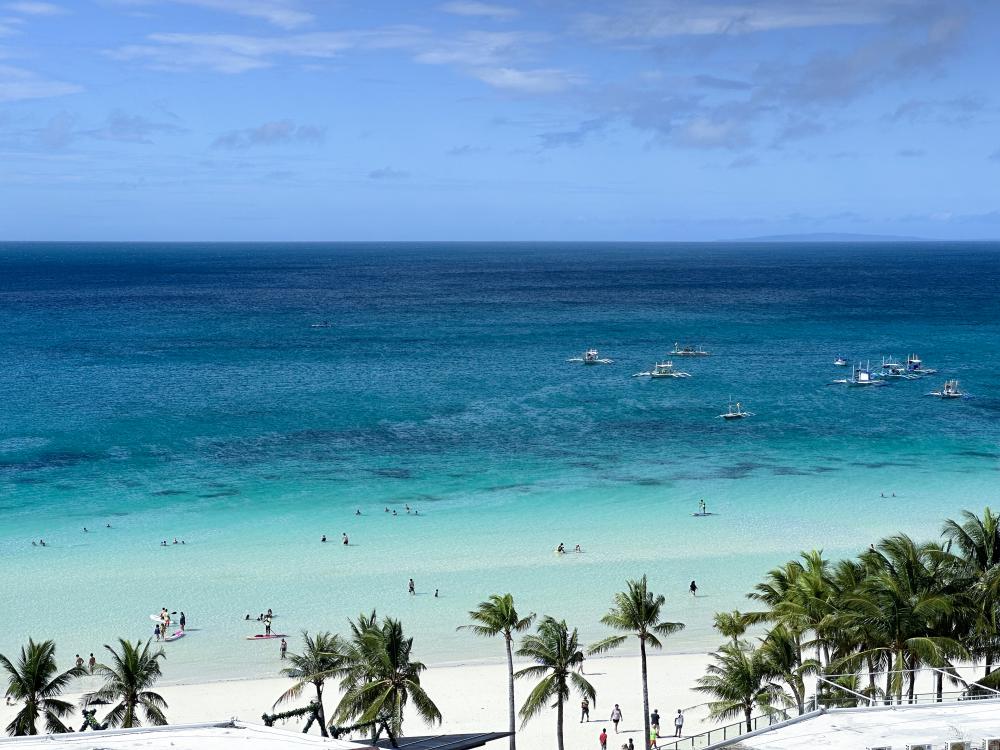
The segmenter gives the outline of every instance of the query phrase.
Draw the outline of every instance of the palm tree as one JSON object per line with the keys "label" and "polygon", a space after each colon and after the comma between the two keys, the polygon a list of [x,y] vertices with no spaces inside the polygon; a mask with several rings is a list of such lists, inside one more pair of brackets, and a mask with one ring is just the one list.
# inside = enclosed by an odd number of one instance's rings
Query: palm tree
{"label": "palm tree", "polygon": [[108,645],[103,646],[111,655],[111,665],[97,664],[94,673],[104,678],[105,684],[96,691],[84,697],[85,704],[98,699],[118,703],[105,718],[105,722],[114,727],[131,728],[143,725],[139,715],[140,709],[147,724],[158,726],[168,724],[163,711],[168,705],[161,695],[150,690],[161,675],[160,662],[165,656],[164,650],[150,651],[150,640],[132,642],[119,638],[120,652]]}
{"label": "palm tree", "polygon": [[1000,652],[1000,609],[997,598],[1000,578],[1000,517],[994,514],[990,508],[986,506],[981,519],[966,509],[961,514],[964,520],[960,523],[949,518],[945,523],[941,534],[960,551],[957,557],[963,564],[971,584],[968,588],[977,609],[970,639],[971,652],[985,658],[985,677],[991,673],[995,658]]}
{"label": "palm tree", "polygon": [[737,644],[740,638],[745,634],[748,627],[748,619],[746,615],[738,610],[734,610],[731,612],[719,612],[714,615],[714,626],[717,631],[726,638],[730,638],[733,643]]}
{"label": "palm tree", "polygon": [[502,634],[505,643],[508,669],[508,692],[509,714],[510,750],[515,750],[516,745],[515,734],[516,730],[515,713],[514,676],[512,652],[513,635],[528,629],[535,618],[535,614],[531,613],[522,619],[515,608],[512,595],[508,593],[503,595],[494,594],[486,601],[480,603],[476,609],[468,613],[474,623],[469,625],[459,626],[459,629],[468,629],[482,637],[495,637]]}
{"label": "palm tree", "polygon": [[[647,658],[646,651],[647,645],[656,649],[663,648],[658,636],[665,637],[683,629],[685,624],[661,621],[660,613],[665,601],[664,595],[655,595],[648,590],[647,579],[645,575],[640,580],[627,580],[627,590],[615,594],[613,608],[600,619],[602,623],[616,630],[635,635],[639,641],[640,650],[643,705],[644,733],[646,747],[650,736]],[[606,638],[593,645],[589,650],[594,655],[622,646],[627,640],[627,635],[614,635]]]}
{"label": "palm tree", "polygon": [[356,635],[347,651],[341,684],[344,692],[337,710],[338,719],[344,720],[356,718],[360,722],[384,722],[394,738],[401,734],[405,707],[411,698],[419,716],[428,723],[440,723],[442,718],[440,711],[421,686],[420,675],[426,668],[425,664],[411,659],[413,638],[405,638],[400,621],[385,617],[380,627],[373,625],[371,620],[359,618],[358,626],[351,625]]}
{"label": "palm tree", "polygon": [[295,683],[278,698],[274,705],[299,697],[308,685],[313,685],[316,693],[317,713],[322,737],[328,736],[323,699],[323,691],[326,680],[339,673],[345,660],[343,644],[338,636],[325,631],[311,637],[307,631],[303,631],[303,648],[301,654],[289,654],[287,658],[291,665],[282,669],[280,674],[294,679]]}
{"label": "palm tree", "polygon": [[515,678],[542,677],[526,699],[520,711],[523,726],[552,702],[557,711],[557,750],[564,750],[564,702],[570,697],[570,685],[596,705],[596,690],[577,670],[583,666],[584,654],[579,645],[578,633],[575,628],[570,632],[565,620],[559,621],[547,615],[538,624],[536,633],[525,635],[516,654],[532,659],[536,664],[522,669],[515,674]]}
{"label": "palm tree", "polygon": [[757,707],[769,714],[775,711],[773,704],[781,701],[784,692],[772,680],[775,676],[773,667],[765,651],[748,646],[725,643],[712,656],[716,663],[708,665],[705,676],[698,679],[695,689],[715,697],[709,704],[710,717],[714,719],[728,719],[742,715],[746,723],[746,731],[752,731],[752,710]]}
{"label": "palm tree", "polygon": [[873,635],[873,645],[858,654],[862,658],[877,654],[883,655],[892,661],[886,672],[886,697],[895,694],[898,703],[902,702],[903,676],[908,670],[911,676],[908,692],[912,698],[915,669],[924,663],[937,667],[947,666],[948,658],[968,656],[967,650],[954,638],[933,634],[932,624],[952,615],[955,609],[955,598],[943,586],[948,582],[932,562],[941,557],[941,548],[931,543],[919,545],[904,534],[883,539],[875,550],[865,553],[864,558],[870,569],[860,591],[844,598],[845,610],[843,621],[846,625],[864,628]]}
{"label": "palm tree", "polygon": [[780,624],[773,627],[764,638],[760,649],[768,663],[773,677],[780,679],[787,685],[794,699],[799,715],[804,714],[805,692],[805,676],[818,670],[819,664],[812,658],[803,662],[797,636]]}
{"label": "palm tree", "polygon": [[45,720],[45,728],[48,733],[60,733],[69,731],[62,719],[73,710],[73,705],[58,698],[73,678],[84,676],[84,668],[75,667],[60,673],[55,660],[55,643],[49,640],[38,643],[29,638],[27,646],[22,646],[19,659],[16,665],[7,657],[0,653],[0,664],[6,672],[8,678],[7,693],[16,700],[24,702],[24,706],[6,727],[7,734],[17,736],[38,734],[36,723],[42,715]]}

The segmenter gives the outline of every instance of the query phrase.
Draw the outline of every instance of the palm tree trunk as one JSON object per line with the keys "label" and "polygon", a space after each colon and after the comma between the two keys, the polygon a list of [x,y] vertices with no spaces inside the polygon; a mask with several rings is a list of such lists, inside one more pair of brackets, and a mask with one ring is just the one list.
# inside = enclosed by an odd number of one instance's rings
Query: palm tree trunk
{"label": "palm tree trunk", "polygon": [[936,698],[937,702],[943,702],[943,674],[940,672],[936,672]]}
{"label": "palm tree trunk", "polygon": [[985,658],[985,676],[989,676],[992,670],[994,656],[992,651],[988,651]]}
{"label": "palm tree trunk", "polygon": [[891,705],[893,692],[892,687],[892,664],[890,659],[887,664],[885,695],[885,705]]}
{"label": "palm tree trunk", "polygon": [[560,693],[560,696],[557,700],[557,746],[558,750],[564,750],[564,744],[563,729],[564,723],[563,700]]}
{"label": "palm tree trunk", "polygon": [[643,747],[649,748],[650,733],[649,712],[647,658],[644,638],[640,638],[641,669],[642,677],[643,712],[644,726],[644,736]]}
{"label": "palm tree trunk", "polygon": [[508,671],[508,692],[509,714],[509,733],[510,731],[509,746],[510,750],[516,750],[516,743],[515,734],[516,730],[515,719],[514,677],[512,655],[512,637],[510,633],[505,633]]}
{"label": "palm tree trunk", "polygon": [[321,736],[325,737],[329,736],[326,725],[325,712],[323,704],[323,688],[322,684],[316,684],[318,709],[317,713],[320,725]]}
{"label": "palm tree trunk", "polygon": [[747,732],[752,732],[752,706],[745,706],[744,708],[746,724]]}

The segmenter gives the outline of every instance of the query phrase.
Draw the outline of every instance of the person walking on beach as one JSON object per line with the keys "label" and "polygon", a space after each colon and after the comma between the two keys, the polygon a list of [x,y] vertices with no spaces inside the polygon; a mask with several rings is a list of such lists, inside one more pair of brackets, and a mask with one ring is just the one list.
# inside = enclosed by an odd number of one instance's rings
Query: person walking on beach
{"label": "person walking on beach", "polygon": [[698,587],[695,580],[692,580],[689,587],[690,593],[691,591],[692,596],[696,596]]}
{"label": "person walking on beach", "polygon": [[286,640],[282,637],[280,644],[279,651],[281,659],[285,659],[287,651],[287,644]]}
{"label": "person walking on beach", "polygon": [[185,613],[181,610],[179,620],[179,626],[181,631],[184,631],[186,626],[186,618]]}
{"label": "person walking on beach", "polygon": [[581,703],[581,716],[580,723],[583,723],[585,721],[589,722],[589,707],[590,709],[589,699],[585,696]]}
{"label": "person walking on beach", "polygon": [[619,731],[618,725],[623,716],[619,704],[615,704],[610,716],[610,720],[611,720],[614,726],[616,735]]}
{"label": "person walking on beach", "polygon": [[657,750],[658,746],[657,743],[658,735],[658,731],[651,728],[649,738],[649,746],[651,750]]}
{"label": "person walking on beach", "polygon": [[682,737],[682,730],[684,722],[684,716],[681,709],[678,709],[676,715],[674,719],[675,733],[674,737]]}
{"label": "person walking on beach", "polygon": [[96,666],[96,659],[93,653],[90,653],[88,664],[90,673],[93,674]]}
{"label": "person walking on beach", "polygon": [[657,709],[654,709],[650,716],[650,726],[654,729],[659,733],[660,725],[660,716]]}
{"label": "person walking on beach", "polygon": [[600,745],[601,750],[607,750],[607,742],[608,736],[604,727],[598,737]]}
{"label": "person walking on beach", "polygon": [[408,593],[411,595],[415,595],[415,585],[414,581],[411,577],[408,582]]}

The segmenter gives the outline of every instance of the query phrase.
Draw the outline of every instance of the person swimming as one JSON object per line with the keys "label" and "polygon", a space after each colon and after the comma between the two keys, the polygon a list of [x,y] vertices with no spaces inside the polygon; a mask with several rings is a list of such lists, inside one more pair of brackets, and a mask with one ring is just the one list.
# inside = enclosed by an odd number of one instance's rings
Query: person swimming
{"label": "person swimming", "polygon": [[556,549],[556,552],[560,554],[564,554],[565,552],[565,548],[564,543],[560,542]]}
{"label": "person swimming", "polygon": [[321,538],[321,542],[325,543],[327,540],[325,533]]}
{"label": "person swimming", "polygon": [[362,515],[362,514],[360,510],[361,509],[357,509],[355,515],[358,516]]}

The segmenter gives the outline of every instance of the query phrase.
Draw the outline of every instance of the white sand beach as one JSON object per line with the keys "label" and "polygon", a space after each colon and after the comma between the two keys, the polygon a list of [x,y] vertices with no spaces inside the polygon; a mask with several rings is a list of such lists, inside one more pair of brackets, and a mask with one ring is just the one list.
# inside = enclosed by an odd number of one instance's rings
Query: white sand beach
{"label": "white sand beach", "polygon": [[[429,667],[422,682],[444,716],[441,726],[430,729],[410,714],[405,723],[406,734],[507,730],[506,666],[500,664]],[[580,723],[579,699],[575,695],[567,706],[565,732],[567,748],[597,747],[597,736],[605,726],[611,737],[608,747],[616,750],[631,737],[638,748],[643,727],[639,656],[589,658],[585,664],[585,675],[597,690],[597,705],[591,707],[590,722]],[[262,715],[291,683],[283,678],[163,686],[159,691],[170,705],[166,715],[172,724],[235,718],[260,723]],[[708,728],[705,719],[704,697],[692,689],[709,659],[705,654],[656,654],[649,658],[650,709],[660,709],[663,733],[673,734],[672,718],[678,708],[685,709],[685,734],[693,734]],[[519,747],[528,750],[550,748],[555,744],[556,713],[554,709],[532,720],[519,734]],[[619,704],[624,715],[617,740],[608,717],[615,703]],[[518,681],[518,707],[530,690],[530,681]],[[17,708],[0,705],[0,718],[6,726]],[[325,702],[329,713],[336,704],[335,690],[330,690]],[[293,721],[278,726],[294,732],[301,731],[301,722]],[[84,691],[96,686],[97,678],[87,678],[79,684]],[[306,704],[306,697],[288,707]],[[79,692],[67,697],[76,701]]]}

